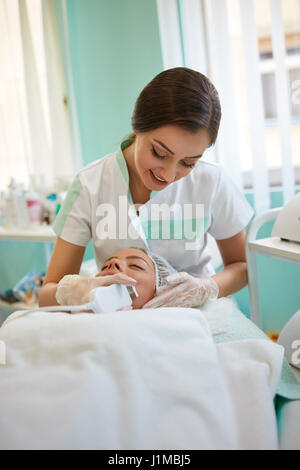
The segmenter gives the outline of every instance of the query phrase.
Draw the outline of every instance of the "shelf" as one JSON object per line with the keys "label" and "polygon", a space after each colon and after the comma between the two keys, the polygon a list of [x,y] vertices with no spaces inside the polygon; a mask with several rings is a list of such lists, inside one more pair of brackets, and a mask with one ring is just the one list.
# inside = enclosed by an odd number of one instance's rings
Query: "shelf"
{"label": "shelf", "polygon": [[253,241],[249,241],[248,245],[251,250],[255,252],[266,256],[270,256],[281,260],[288,261],[295,263],[300,264],[300,243],[285,241],[282,240],[278,237],[269,237],[271,238],[258,239]]}
{"label": "shelf", "polygon": [[35,242],[56,242],[56,235],[53,230],[51,226],[47,225],[43,225],[41,226],[28,229],[6,229],[0,226],[0,239],[5,240],[30,241]]}

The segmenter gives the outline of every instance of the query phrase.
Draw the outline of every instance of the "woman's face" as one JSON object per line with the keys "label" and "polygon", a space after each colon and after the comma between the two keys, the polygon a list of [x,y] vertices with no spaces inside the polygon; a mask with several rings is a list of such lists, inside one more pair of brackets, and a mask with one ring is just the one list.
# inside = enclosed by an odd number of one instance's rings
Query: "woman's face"
{"label": "woman's face", "polygon": [[136,134],[135,142],[132,146],[132,155],[131,162],[133,162],[135,173],[147,189],[151,191],[158,191],[189,174],[210,144],[210,138],[209,134],[206,130],[202,129],[194,133],[173,125],[169,125],[150,131]]}
{"label": "woman's face", "polygon": [[133,299],[132,307],[135,309],[141,308],[148,301],[154,297],[156,288],[156,284],[155,267],[153,262],[149,256],[141,250],[133,248],[127,248],[129,249],[124,249],[117,252],[103,264],[101,271],[97,276],[104,276],[116,274],[121,272],[136,280],[135,287],[139,296]]}

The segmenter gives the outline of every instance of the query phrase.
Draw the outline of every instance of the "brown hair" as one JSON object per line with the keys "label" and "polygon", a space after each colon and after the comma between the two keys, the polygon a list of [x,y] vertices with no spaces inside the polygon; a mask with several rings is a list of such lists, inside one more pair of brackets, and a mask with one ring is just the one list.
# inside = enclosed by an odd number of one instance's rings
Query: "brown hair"
{"label": "brown hair", "polygon": [[[133,132],[144,132],[156,129],[165,125],[177,125],[192,132],[196,132],[200,129],[205,129],[209,132],[211,139],[210,145],[214,144],[217,137],[221,116],[221,108],[218,93],[214,86],[206,76],[189,68],[177,67],[162,72],[155,76],[145,88],[141,92],[136,102],[132,118],[132,126]],[[133,133],[130,137],[134,137]]]}

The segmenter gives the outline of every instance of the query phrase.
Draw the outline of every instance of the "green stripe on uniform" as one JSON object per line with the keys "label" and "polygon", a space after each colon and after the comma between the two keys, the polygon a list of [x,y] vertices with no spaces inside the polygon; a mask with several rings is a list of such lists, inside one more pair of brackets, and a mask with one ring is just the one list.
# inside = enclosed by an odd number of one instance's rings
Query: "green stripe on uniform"
{"label": "green stripe on uniform", "polygon": [[204,235],[208,222],[208,216],[203,218],[182,219],[176,220],[172,219],[168,220],[157,220],[141,221],[141,223],[147,240],[200,240]]}
{"label": "green stripe on uniform", "polygon": [[[122,174],[125,181],[128,187],[127,196],[128,201],[130,205],[134,204],[132,200],[132,199],[129,186],[129,175],[127,165],[125,158],[123,154],[123,150],[124,150],[128,147],[134,142],[134,138],[128,138],[122,142],[120,146],[117,150],[117,161]],[[150,194],[150,199],[151,199],[159,192],[157,191],[152,191]]]}
{"label": "green stripe on uniform", "polygon": [[74,203],[79,196],[82,189],[82,185],[80,180],[78,176],[77,176],[69,189],[63,204],[56,217],[54,224],[53,229],[57,236],[61,236],[62,231],[65,224],[66,219]]}

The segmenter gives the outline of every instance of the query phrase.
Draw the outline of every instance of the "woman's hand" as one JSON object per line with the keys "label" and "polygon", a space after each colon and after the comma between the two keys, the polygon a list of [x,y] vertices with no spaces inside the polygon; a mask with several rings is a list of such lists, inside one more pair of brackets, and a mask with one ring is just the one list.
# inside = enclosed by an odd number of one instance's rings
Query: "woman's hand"
{"label": "woman's hand", "polygon": [[134,285],[137,281],[121,272],[113,275],[94,277],[85,277],[78,275],[67,275],[63,277],[57,285],[56,298],[57,302],[61,305],[78,305],[85,304],[89,302],[90,291],[95,288],[101,286],[108,286],[112,284],[117,284]]}
{"label": "woman's hand", "polygon": [[192,276],[185,272],[181,272],[170,275],[166,279],[167,284],[158,290],[158,295],[144,305],[143,308],[174,307],[193,307],[202,305],[209,300],[213,300],[217,298],[219,293],[219,288],[217,283],[211,278],[197,278]]}

